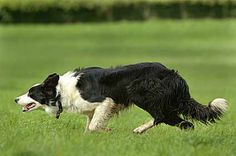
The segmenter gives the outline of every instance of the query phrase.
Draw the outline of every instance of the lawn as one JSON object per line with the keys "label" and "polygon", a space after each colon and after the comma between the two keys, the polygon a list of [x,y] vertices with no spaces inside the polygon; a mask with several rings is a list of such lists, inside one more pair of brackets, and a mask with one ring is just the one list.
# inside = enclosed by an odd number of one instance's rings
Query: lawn
{"label": "lawn", "polygon": [[[45,155],[60,156],[75,155],[88,156],[92,155],[111,156],[123,155],[142,156],[171,155],[176,156],[197,155],[236,155],[236,101],[235,97],[236,89],[236,20],[183,20],[177,21],[163,20],[140,23],[138,22],[99,23],[64,25],[0,25],[0,32],[0,156],[38,156]],[[98,66],[107,67],[140,62],[153,61],[161,62],[170,68],[176,69],[188,82],[192,96],[200,102],[206,104],[211,100],[217,97],[225,97],[230,103],[229,109],[222,120],[216,124],[208,126],[196,123],[194,131],[183,132],[177,128],[161,124],[142,135],[133,134],[131,130],[151,118],[148,114],[136,107],[132,108],[121,113],[120,117],[114,117],[108,125],[114,130],[108,133],[102,132],[85,134],[83,133],[86,120],[85,116],[73,114],[63,113],[59,120],[48,116],[45,112],[37,111],[30,113],[22,113],[20,108],[13,101],[15,97],[23,93],[33,84],[42,81],[48,74],[56,72],[62,74],[77,67],[90,66]]]}

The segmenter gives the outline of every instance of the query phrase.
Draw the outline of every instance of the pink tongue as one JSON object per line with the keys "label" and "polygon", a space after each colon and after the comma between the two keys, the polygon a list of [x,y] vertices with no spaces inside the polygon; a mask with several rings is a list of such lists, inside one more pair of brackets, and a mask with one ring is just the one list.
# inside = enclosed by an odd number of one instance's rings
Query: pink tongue
{"label": "pink tongue", "polygon": [[35,106],[35,104],[31,103],[33,104],[29,104],[23,107],[24,108],[23,111],[27,111]]}
{"label": "pink tongue", "polygon": [[25,108],[30,109],[33,104],[29,104],[25,106],[27,107]]}

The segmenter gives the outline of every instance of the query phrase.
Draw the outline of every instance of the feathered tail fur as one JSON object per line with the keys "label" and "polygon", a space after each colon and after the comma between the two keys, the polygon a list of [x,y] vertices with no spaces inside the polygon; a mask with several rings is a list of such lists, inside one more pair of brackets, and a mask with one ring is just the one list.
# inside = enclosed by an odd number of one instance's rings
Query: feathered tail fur
{"label": "feathered tail fur", "polygon": [[191,118],[199,121],[205,124],[212,123],[214,123],[217,119],[218,121],[227,109],[228,105],[228,103],[225,99],[221,98],[217,98],[215,99],[207,105],[202,105],[192,98],[191,99],[183,102],[179,105],[179,111],[183,116],[187,118]]}

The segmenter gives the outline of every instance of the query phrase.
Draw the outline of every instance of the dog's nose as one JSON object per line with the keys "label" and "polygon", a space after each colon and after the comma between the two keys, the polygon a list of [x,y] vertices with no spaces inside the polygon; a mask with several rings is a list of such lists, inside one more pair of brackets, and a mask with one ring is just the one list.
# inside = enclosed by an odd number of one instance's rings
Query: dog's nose
{"label": "dog's nose", "polygon": [[15,101],[17,104],[19,100],[19,98],[16,98]]}

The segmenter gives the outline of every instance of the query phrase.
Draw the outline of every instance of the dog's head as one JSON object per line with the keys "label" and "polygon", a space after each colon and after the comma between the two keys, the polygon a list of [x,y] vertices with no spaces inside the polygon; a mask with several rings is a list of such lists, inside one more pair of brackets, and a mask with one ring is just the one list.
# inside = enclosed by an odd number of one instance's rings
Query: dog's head
{"label": "dog's head", "polygon": [[47,113],[56,115],[57,112],[59,108],[57,106],[57,95],[58,97],[57,87],[59,79],[59,75],[55,74],[51,74],[41,84],[37,84],[31,87],[27,93],[23,95],[16,98],[15,101],[15,102],[21,106],[22,106],[22,111],[25,112],[29,112],[38,109],[44,109]]}

